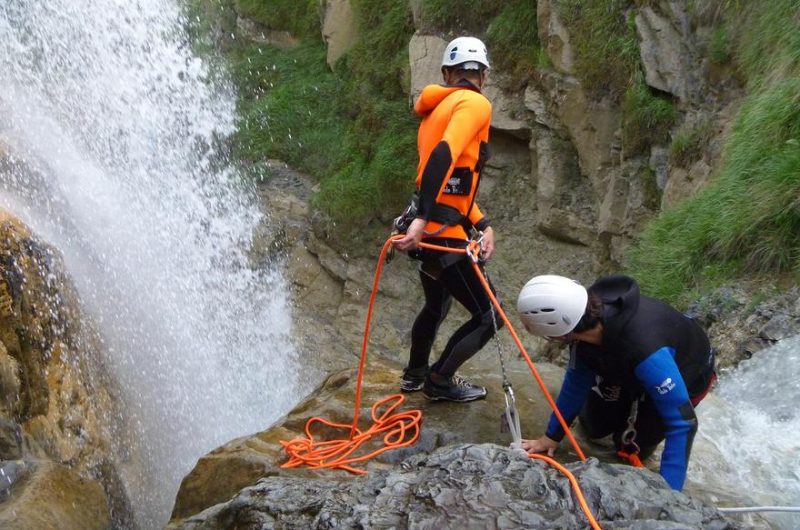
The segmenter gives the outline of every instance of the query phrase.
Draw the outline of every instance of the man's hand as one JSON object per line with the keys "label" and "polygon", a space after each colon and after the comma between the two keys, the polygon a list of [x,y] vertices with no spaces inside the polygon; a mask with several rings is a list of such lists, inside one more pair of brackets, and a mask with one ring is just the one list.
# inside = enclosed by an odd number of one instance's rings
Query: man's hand
{"label": "man's hand", "polygon": [[402,251],[410,251],[416,249],[421,241],[424,230],[427,223],[424,219],[416,218],[411,223],[405,235],[400,239],[393,241],[393,245],[398,249]]}
{"label": "man's hand", "polygon": [[534,440],[528,440],[522,439],[521,444],[522,448],[530,454],[537,453],[542,453],[546,452],[548,456],[553,457],[557,448],[559,443],[545,436],[543,436]]}
{"label": "man's hand", "polygon": [[487,227],[483,232],[483,236],[481,242],[481,249],[479,257],[484,261],[488,261],[492,256],[495,249],[495,242],[493,229],[491,227]]}

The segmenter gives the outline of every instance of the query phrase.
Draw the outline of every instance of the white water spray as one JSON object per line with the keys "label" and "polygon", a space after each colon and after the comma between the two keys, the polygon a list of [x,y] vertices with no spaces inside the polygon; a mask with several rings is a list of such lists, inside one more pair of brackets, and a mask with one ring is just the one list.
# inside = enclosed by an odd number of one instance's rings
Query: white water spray
{"label": "white water spray", "polygon": [[[719,506],[800,506],[800,410],[800,334],[757,353],[749,360],[743,362],[732,372],[721,376],[718,386],[697,409],[700,427],[695,443],[688,474],[687,490],[707,498]],[[765,513],[759,515],[769,526],[788,530],[800,527],[800,513]]]}
{"label": "white water spray", "polygon": [[0,142],[29,169],[4,175],[1,203],[62,251],[86,309],[99,326],[109,357],[107,361],[123,392],[129,418],[125,418],[141,439],[131,443],[133,458],[123,475],[141,528],[154,528],[165,524],[180,481],[199,457],[222,442],[265,428],[291,405],[297,384],[289,335],[291,322],[280,275],[250,269],[246,253],[255,227],[261,220],[253,194],[224,162],[215,145],[234,130],[234,99],[229,85],[209,73],[208,65],[191,53],[184,29],[185,20],[176,0],[3,0],[0,9]]}

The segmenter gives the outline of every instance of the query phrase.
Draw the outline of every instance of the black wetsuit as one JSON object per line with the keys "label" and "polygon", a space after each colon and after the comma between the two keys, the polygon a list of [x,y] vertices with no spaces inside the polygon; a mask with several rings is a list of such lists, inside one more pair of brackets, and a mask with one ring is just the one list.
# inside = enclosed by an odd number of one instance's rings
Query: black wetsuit
{"label": "black wetsuit", "polygon": [[[409,369],[417,369],[427,367],[430,354],[439,326],[448,313],[454,298],[470,312],[471,318],[451,336],[438,360],[431,366],[432,370],[445,377],[453,376],[460,366],[482,348],[495,333],[495,323],[492,318],[491,301],[480,281],[469,258],[463,254],[448,253],[432,250],[424,250],[421,254],[419,273],[425,297],[425,304],[415,320],[412,330]],[[467,242],[461,240],[438,238],[429,238],[424,241],[432,244],[463,249]],[[494,316],[498,329],[504,324],[498,314]]]}
{"label": "black wetsuit", "polygon": [[[631,278],[619,274],[601,278],[587,290],[600,297],[604,306],[602,321],[603,331],[601,347],[578,341],[572,346],[570,362],[557,402],[560,411],[569,423],[580,413],[581,425],[593,439],[613,434],[618,447],[634,400],[640,400],[635,426],[636,432],[635,443],[641,447],[643,454],[650,453],[660,441],[666,439],[661,461],[661,473],[673,489],[682,489],[697,423],[694,407],[704,396],[714,379],[714,356],[705,333],[695,321],[660,300],[640,295],[638,284]],[[548,437],[559,440],[565,435],[556,419],[552,416],[547,431]]]}

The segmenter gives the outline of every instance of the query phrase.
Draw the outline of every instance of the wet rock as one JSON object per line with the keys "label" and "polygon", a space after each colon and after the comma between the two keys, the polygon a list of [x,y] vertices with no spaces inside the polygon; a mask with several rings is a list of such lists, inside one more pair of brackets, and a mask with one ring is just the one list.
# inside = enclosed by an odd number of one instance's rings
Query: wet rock
{"label": "wet rock", "polygon": [[764,339],[770,341],[778,341],[793,335],[800,331],[800,324],[797,319],[784,313],[780,313],[771,318],[763,327],[759,332],[759,336]]}
{"label": "wet rock", "polygon": [[[45,481],[52,499],[15,486],[7,491],[11,496],[1,507],[0,528],[10,519],[6,506],[13,505],[20,514],[32,514],[28,526],[13,526],[13,528],[69,528],[39,517],[35,512],[48,510],[46,506],[36,507],[35,501],[57,505],[62,497],[75,504],[74,511],[86,515],[105,510],[105,514],[83,522],[85,528],[108,523],[108,512],[105,497],[100,486],[101,501],[95,496],[95,478],[101,462],[112,461],[110,430],[117,426],[113,392],[115,387],[109,380],[99,356],[99,339],[89,321],[83,319],[77,294],[66,272],[60,253],[32,232],[16,218],[5,212],[0,212],[0,460],[37,461],[36,471],[50,478],[30,478],[35,481]],[[75,488],[79,491],[58,491],[58,487]],[[82,502],[90,502],[92,506],[81,506]],[[69,467],[57,468],[58,463]]]}
{"label": "wet rock", "polygon": [[798,302],[800,291],[795,287],[782,291],[777,291],[772,287],[766,287],[741,282],[736,285],[723,286],[705,295],[696,302],[690,305],[687,313],[696,318],[707,329],[712,343],[718,350],[717,364],[719,368],[725,369],[735,366],[742,360],[750,358],[753,354],[790,336],[800,333],[800,308]]}
{"label": "wet rock", "polygon": [[21,425],[7,419],[0,417],[0,460],[14,460],[21,459],[23,455],[23,437]]}
{"label": "wet rock", "polygon": [[[242,489],[267,476],[297,478],[342,477],[346,472],[338,470],[287,469],[280,467],[288,458],[279,442],[305,436],[306,423],[312,416],[347,425],[353,421],[357,370],[351,368],[332,375],[285,417],[268,429],[255,435],[234,440],[203,457],[184,479],[178,493],[172,515],[173,520],[184,519],[214,505],[225,502]],[[411,456],[427,454],[444,445],[461,442],[480,442],[510,443],[509,435],[500,432],[500,415],[506,406],[496,357],[488,356],[464,367],[463,374],[488,388],[487,400],[468,404],[428,402],[419,392],[405,395],[399,410],[423,409],[423,427],[419,440],[407,448],[385,452],[377,458],[364,463],[363,468],[371,471],[390,467]],[[370,407],[397,391],[402,372],[399,364],[375,355],[368,359],[363,382],[362,408],[359,413],[360,427],[365,429],[372,424]],[[525,431],[539,432],[544,429],[548,407],[534,383],[529,369],[520,360],[508,359],[505,366],[513,386]],[[556,391],[563,371],[551,365],[542,364],[538,369],[551,393]],[[350,430],[322,428],[318,423],[313,430],[318,439],[346,438]],[[564,447],[563,456],[571,458],[570,448]]]}
{"label": "wet rock", "polygon": [[0,500],[4,500],[10,497],[12,489],[17,482],[25,477],[30,469],[30,465],[21,460],[8,460],[6,461],[0,461]]}
{"label": "wet rock", "polygon": [[[409,458],[401,466],[388,470],[379,470],[362,477],[324,478],[270,477],[242,490],[232,499],[167,528],[194,530],[218,528],[251,529],[269,527],[323,528],[533,528],[566,530],[586,528],[587,524],[582,511],[577,507],[567,478],[544,462],[530,459],[523,452],[490,444],[456,444]],[[648,471],[620,465],[604,464],[592,459],[566,466],[577,478],[592,513],[602,528],[677,528],[733,529],[737,527],[714,508],[670,489],[660,477]]]}
{"label": "wet rock", "polygon": [[8,463],[2,466],[3,471],[7,470],[15,476],[9,487],[10,497],[0,504],[0,527],[9,530],[28,530],[36,528],[57,528],[61,530],[99,530],[108,528],[110,524],[109,513],[103,488],[99,482],[81,477],[67,467],[50,462],[26,462],[17,462],[10,468]]}

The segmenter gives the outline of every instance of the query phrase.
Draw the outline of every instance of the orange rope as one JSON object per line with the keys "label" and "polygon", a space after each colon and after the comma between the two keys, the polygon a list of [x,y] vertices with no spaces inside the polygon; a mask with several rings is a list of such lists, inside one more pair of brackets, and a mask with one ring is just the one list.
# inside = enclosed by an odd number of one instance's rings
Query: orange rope
{"label": "orange rope", "polygon": [[[367,431],[351,430],[350,438],[342,440],[316,441],[311,431],[313,423],[321,423],[329,427],[345,429],[351,428],[351,424],[338,424],[316,417],[310,418],[305,425],[306,438],[299,438],[289,441],[280,441],[290,458],[282,468],[292,468],[304,465],[313,468],[331,468],[342,469],[359,475],[367,472],[350,465],[365,461],[389,450],[410,446],[419,438],[422,415],[421,411],[415,410],[398,413],[393,413],[405,400],[404,396],[395,394],[376,402],[372,408],[373,425]],[[363,445],[383,433],[384,446],[364,455],[351,456]],[[387,406],[386,411],[381,414],[377,413],[379,408],[392,400],[396,402]]]}
{"label": "orange rope", "polygon": [[[411,445],[419,438],[419,427],[422,417],[421,411],[414,410],[389,416],[405,399],[402,395],[396,394],[377,402],[372,408],[373,426],[362,432],[358,427],[364,369],[373,309],[385,256],[393,238],[389,238],[384,245],[377,263],[366,319],[356,386],[353,420],[350,425],[333,423],[318,417],[313,417],[308,420],[305,428],[306,438],[297,438],[288,442],[281,441],[290,459],[281,467],[296,467],[304,465],[314,468],[337,468],[360,474],[367,472],[349,465],[353,463],[365,461],[386,451]],[[342,440],[315,441],[311,433],[311,427],[315,422],[336,428],[350,428],[349,438]],[[388,433],[383,438],[385,446],[366,455],[356,457],[351,455],[372,438],[384,432]],[[384,403],[393,399],[397,401],[382,415],[377,416],[377,409]]]}
{"label": "orange rope", "polygon": [[[476,273],[499,315],[502,319],[529,367],[541,390],[579,457],[583,462],[586,458],[570,429],[560,412],[555,402],[546,387],[544,382],[506,315],[492,291],[489,284],[479,266],[476,259],[472,259],[472,263]],[[475,255],[476,249],[474,244],[469,249],[468,254],[471,258]]]}
{"label": "orange rope", "polygon": [[[377,262],[365,323],[355,394],[354,418],[352,424],[338,424],[316,417],[310,418],[305,425],[306,438],[299,438],[289,441],[281,441],[290,459],[281,467],[290,468],[306,465],[313,468],[336,468],[359,474],[366,474],[364,470],[352,467],[351,464],[365,461],[391,449],[410,446],[418,439],[422,413],[418,409],[403,413],[391,414],[404,400],[404,396],[398,394],[390,396],[376,403],[372,408],[373,426],[363,432],[358,429],[358,424],[364,369],[373,309],[386,254],[393,241],[403,237],[398,235],[388,238],[384,244]],[[477,254],[480,249],[478,242],[471,241],[468,247],[463,249],[446,247],[420,242],[420,247],[447,252],[466,253],[471,260],[476,273],[494,306],[513,338],[552,409],[581,460],[586,458],[549,392],[536,368],[500,305],[477,262]],[[600,530],[581,492],[577,480],[567,469],[556,461],[543,455],[528,455],[532,458],[544,460],[567,476],[572,485],[579,502],[593,529]],[[349,439],[315,442],[310,429],[315,422],[335,428],[350,429]],[[381,433],[386,433],[383,439],[385,446],[363,456],[352,456],[362,445]],[[377,411],[380,406],[393,399],[397,402],[388,407],[385,413],[379,416]]]}
{"label": "orange rope", "polygon": [[636,452],[628,452],[621,450],[615,454],[621,459],[626,460],[635,467],[641,468],[645,467],[641,460]]}
{"label": "orange rope", "polygon": [[592,514],[590,509],[583,495],[579,484],[576,478],[569,470],[554,459],[544,455],[538,454],[529,454],[528,456],[532,459],[543,460],[566,476],[571,484],[577,498],[578,502],[587,518],[591,527],[595,530],[602,530]]}

